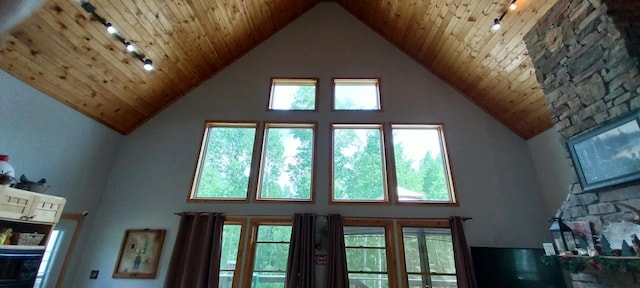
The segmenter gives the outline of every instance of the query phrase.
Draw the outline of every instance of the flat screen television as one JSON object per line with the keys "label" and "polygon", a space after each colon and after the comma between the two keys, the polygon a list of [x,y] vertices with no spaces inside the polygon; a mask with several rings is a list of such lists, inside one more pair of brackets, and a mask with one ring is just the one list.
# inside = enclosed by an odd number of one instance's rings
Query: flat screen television
{"label": "flat screen television", "polygon": [[556,288],[565,288],[566,285],[562,270],[557,263],[547,266],[541,260],[544,253],[544,249],[526,248],[505,248],[483,247],[471,247],[472,258],[477,282],[479,288]]}

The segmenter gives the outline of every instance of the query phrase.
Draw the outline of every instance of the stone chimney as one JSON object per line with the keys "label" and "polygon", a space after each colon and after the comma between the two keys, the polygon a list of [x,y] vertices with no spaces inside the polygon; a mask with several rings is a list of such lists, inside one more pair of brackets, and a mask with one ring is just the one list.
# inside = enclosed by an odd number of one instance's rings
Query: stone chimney
{"label": "stone chimney", "polygon": [[[556,129],[565,141],[576,135],[599,126],[608,121],[640,109],[640,66],[638,60],[640,56],[640,1],[596,0],[559,0],[555,5],[524,38],[529,54],[535,66],[537,78],[546,94],[546,103]],[[575,183],[567,192],[571,194],[561,208],[565,220],[590,221],[594,234],[601,234],[605,224],[632,218],[634,215],[617,207],[614,203],[624,203],[640,209],[640,185],[628,185],[622,188],[604,189],[593,192],[583,192],[575,176]],[[574,287],[639,287],[640,279],[635,273],[598,273],[600,274],[581,273],[571,274]]]}

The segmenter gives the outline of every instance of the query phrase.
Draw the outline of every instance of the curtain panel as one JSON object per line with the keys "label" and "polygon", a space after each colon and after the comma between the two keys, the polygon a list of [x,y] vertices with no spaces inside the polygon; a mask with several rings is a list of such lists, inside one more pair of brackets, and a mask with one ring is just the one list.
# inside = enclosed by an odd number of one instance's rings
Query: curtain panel
{"label": "curtain panel", "polygon": [[164,286],[166,288],[217,288],[219,284],[219,278],[220,262],[222,242],[222,233],[224,224],[225,216],[219,213],[180,213],[181,218],[178,232]]}
{"label": "curtain panel", "polygon": [[289,250],[289,256],[287,264],[286,279],[286,288],[315,288],[315,269],[314,256],[316,215],[311,213],[303,213],[305,214],[295,213],[294,218]]}
{"label": "curtain panel", "polygon": [[341,215],[337,214],[328,215],[328,248],[327,255],[328,261],[326,269],[325,282],[325,288],[345,288],[349,287],[349,283],[348,276],[346,258],[346,251],[344,239],[343,219]]}
{"label": "curtain panel", "polygon": [[453,216],[449,218],[451,229],[452,242],[453,246],[458,287],[461,288],[475,288],[477,287],[471,254],[471,252],[466,239],[463,226],[465,220],[470,218],[465,218],[457,216]]}

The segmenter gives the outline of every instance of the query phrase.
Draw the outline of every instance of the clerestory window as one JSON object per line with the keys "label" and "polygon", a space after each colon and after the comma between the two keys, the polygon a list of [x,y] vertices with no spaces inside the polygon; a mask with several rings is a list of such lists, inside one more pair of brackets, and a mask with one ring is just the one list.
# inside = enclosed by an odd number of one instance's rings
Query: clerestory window
{"label": "clerestory window", "polygon": [[[316,186],[315,177],[317,169],[325,169],[331,176],[329,202],[336,203],[457,204],[444,135],[444,125],[412,123],[395,123],[386,121],[363,123],[325,123],[334,115],[355,119],[362,117],[369,119],[380,119],[381,103],[378,79],[333,79],[334,89],[332,109],[328,111],[318,111],[317,79],[272,79],[271,91],[265,119],[253,122],[231,121],[213,121],[206,124],[189,200],[203,200],[249,202],[276,202],[281,201],[314,203]],[[317,167],[316,155],[330,155],[330,161],[319,161],[325,166]],[[292,115],[305,121],[293,122],[276,122],[272,119],[287,119]],[[325,139],[316,139],[319,134]],[[300,110],[292,112],[281,110]]]}
{"label": "clerestory window", "polygon": [[246,200],[248,191],[256,132],[258,123],[210,122],[206,126],[191,192],[191,199],[230,200]]}
{"label": "clerestory window", "polygon": [[269,101],[268,110],[316,110],[317,96],[316,90],[317,84],[317,79],[272,79],[271,91]]}

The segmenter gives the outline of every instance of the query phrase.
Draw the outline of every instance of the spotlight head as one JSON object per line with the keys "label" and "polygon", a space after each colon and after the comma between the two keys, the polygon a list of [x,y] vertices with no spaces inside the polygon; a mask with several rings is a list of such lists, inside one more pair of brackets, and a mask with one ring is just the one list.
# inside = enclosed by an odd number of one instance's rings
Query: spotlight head
{"label": "spotlight head", "polygon": [[499,30],[501,26],[500,24],[500,20],[496,18],[495,20],[494,18],[494,23],[491,28],[491,30],[495,31]]}
{"label": "spotlight head", "polygon": [[516,10],[517,6],[515,3],[516,2],[512,2],[509,6],[509,7],[508,9],[512,11],[515,10]]}
{"label": "spotlight head", "polygon": [[117,31],[113,26],[111,23],[106,23],[108,24],[105,24],[106,29],[109,34],[113,34],[117,33]]}
{"label": "spotlight head", "polygon": [[129,52],[133,52],[135,51],[135,47],[129,42],[127,42],[125,43],[126,49]]}
{"label": "spotlight head", "polygon": [[152,60],[148,59],[146,59],[142,62],[144,63],[143,68],[147,71],[152,71],[154,69],[153,65]]}

